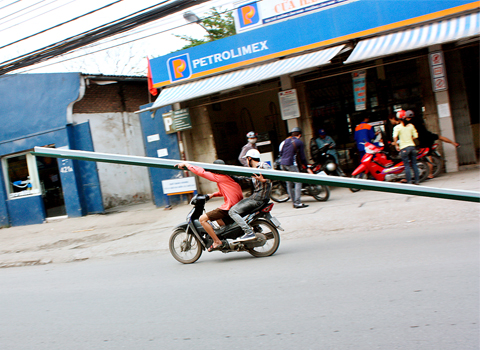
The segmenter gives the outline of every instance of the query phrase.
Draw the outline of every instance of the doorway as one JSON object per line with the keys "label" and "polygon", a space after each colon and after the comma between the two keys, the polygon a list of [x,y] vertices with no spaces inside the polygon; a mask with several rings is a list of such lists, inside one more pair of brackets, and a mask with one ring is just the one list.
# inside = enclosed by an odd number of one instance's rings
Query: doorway
{"label": "doorway", "polygon": [[66,215],[66,210],[58,163],[55,158],[36,156],[38,173],[42,191],[42,195],[45,207],[47,217],[54,217]]}

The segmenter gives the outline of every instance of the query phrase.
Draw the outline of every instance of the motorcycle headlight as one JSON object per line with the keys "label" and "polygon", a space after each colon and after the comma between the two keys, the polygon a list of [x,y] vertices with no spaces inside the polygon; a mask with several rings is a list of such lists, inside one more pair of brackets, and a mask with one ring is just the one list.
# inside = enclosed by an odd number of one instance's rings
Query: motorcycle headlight
{"label": "motorcycle headlight", "polygon": [[328,163],[326,167],[328,171],[334,171],[336,168],[336,164],[332,162],[330,163]]}

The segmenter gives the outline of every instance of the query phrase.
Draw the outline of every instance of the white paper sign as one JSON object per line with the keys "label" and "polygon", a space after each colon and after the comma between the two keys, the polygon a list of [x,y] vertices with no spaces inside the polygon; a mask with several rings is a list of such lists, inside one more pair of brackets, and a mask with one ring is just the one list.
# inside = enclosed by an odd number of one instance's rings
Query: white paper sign
{"label": "white paper sign", "polygon": [[162,148],[164,149],[158,149],[157,152],[158,157],[163,157],[168,156],[168,152],[167,148]]}
{"label": "white paper sign", "polygon": [[191,192],[196,190],[195,177],[185,177],[185,178],[166,180],[162,180],[162,185],[164,194],[178,194]]}
{"label": "white paper sign", "polygon": [[159,134],[153,134],[155,135],[151,135],[147,136],[147,141],[150,142],[159,141],[160,139]]}
{"label": "white paper sign", "polygon": [[296,91],[296,89],[292,89],[279,92],[279,97],[282,119],[284,120],[298,118],[300,117],[300,113]]}
{"label": "white paper sign", "polygon": [[439,118],[450,117],[450,111],[449,104],[447,103],[443,104],[439,104],[437,108],[438,108],[438,112]]}

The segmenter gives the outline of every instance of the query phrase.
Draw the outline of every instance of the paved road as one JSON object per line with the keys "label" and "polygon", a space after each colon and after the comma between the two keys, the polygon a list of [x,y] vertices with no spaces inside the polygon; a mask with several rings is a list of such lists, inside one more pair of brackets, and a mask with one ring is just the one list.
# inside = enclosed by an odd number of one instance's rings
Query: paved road
{"label": "paved road", "polygon": [[478,219],[439,225],[419,223],[408,229],[397,227],[384,230],[345,230],[334,235],[310,236],[284,240],[277,254],[269,258],[257,259],[243,253],[225,255],[218,252],[203,255],[197,263],[190,265],[179,264],[165,251],[75,262],[6,269],[0,269],[0,348],[9,350],[104,349],[351,349],[359,350],[386,349],[426,350],[479,349],[479,244]]}
{"label": "paved road", "polygon": [[[168,248],[168,241],[174,226],[183,221],[192,207],[188,205],[177,206],[168,212],[150,203],[115,208],[104,215],[94,215],[51,222],[46,224],[23,226],[0,229],[0,267],[6,267],[38,265],[108,257],[136,253],[158,252]],[[283,241],[313,236],[342,234],[346,232],[364,232],[389,229],[407,230],[418,229],[433,222],[440,224],[475,220],[479,223],[480,205],[476,203],[367,191],[352,193],[347,188],[332,188],[332,194],[328,202],[318,202],[308,196],[303,196],[301,200],[310,205],[307,209],[293,210],[291,202],[276,203],[272,212],[280,221],[285,229]],[[480,191],[480,172],[476,169],[444,175],[426,182],[424,186]],[[207,203],[207,210],[212,210],[220,205],[224,199],[216,198]]]}

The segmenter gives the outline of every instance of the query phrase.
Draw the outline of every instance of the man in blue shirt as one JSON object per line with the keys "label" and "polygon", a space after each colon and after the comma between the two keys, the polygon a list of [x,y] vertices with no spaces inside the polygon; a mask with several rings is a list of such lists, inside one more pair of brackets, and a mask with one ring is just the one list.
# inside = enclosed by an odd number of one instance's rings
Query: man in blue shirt
{"label": "man in blue shirt", "polygon": [[355,127],[355,133],[354,135],[360,155],[361,160],[365,154],[365,142],[371,142],[375,137],[375,132],[373,127],[369,123],[369,117],[365,117],[363,121]]}
{"label": "man in blue shirt", "polygon": [[[295,126],[291,131],[291,136],[284,141],[283,146],[280,151],[282,170],[294,172],[298,172],[302,165],[308,165],[304,150],[304,143],[300,140],[301,136],[301,129]],[[294,183],[287,180],[287,190],[289,195],[293,202],[293,207],[297,209],[300,208],[306,208],[308,205],[301,203],[301,195],[302,183]]]}

